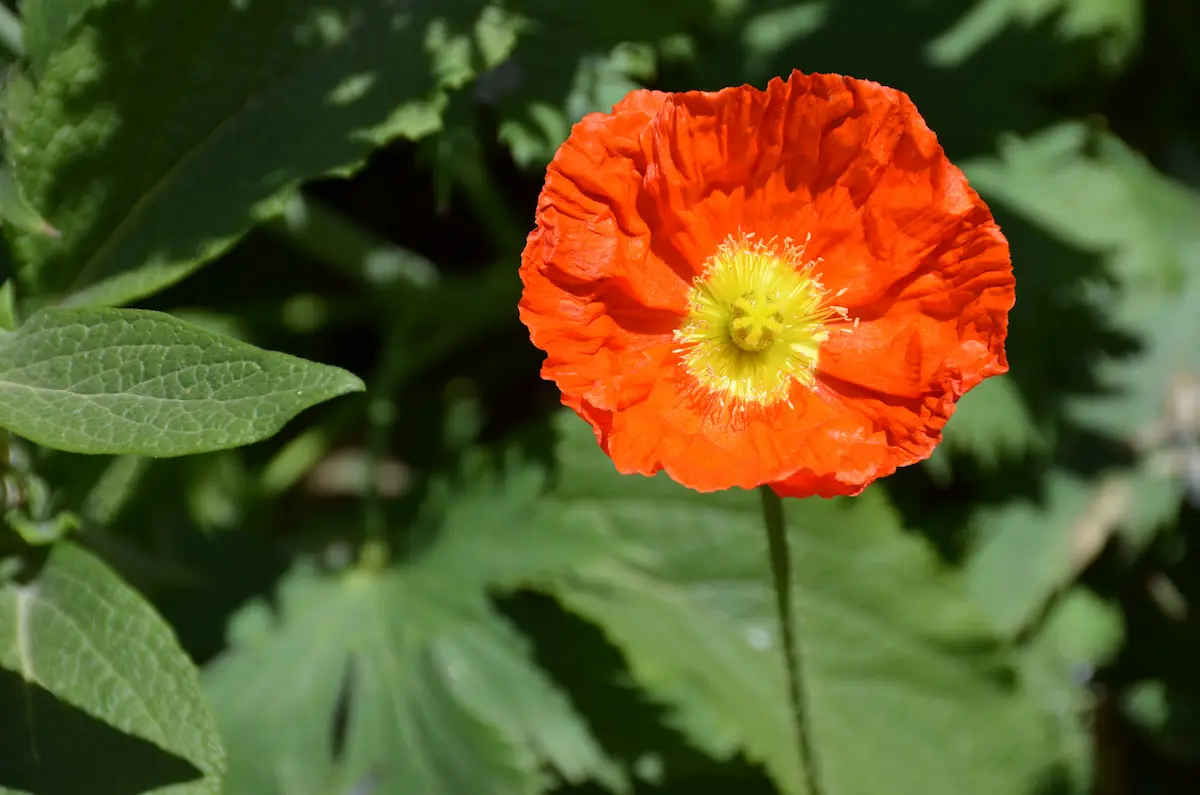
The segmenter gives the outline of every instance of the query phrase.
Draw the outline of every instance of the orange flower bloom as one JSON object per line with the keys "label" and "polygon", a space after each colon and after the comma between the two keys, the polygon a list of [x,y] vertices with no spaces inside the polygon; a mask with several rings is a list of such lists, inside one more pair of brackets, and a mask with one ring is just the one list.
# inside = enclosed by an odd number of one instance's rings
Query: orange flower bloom
{"label": "orange flower bloom", "polygon": [[702,491],[769,484],[782,496],[857,494],[876,479],[930,455],[959,397],[987,377],[1008,371],[1003,344],[1015,290],[1008,245],[985,204],[951,163],[906,94],[845,76],[793,73],[788,80],[774,79],[763,92],[746,85],[714,92],[632,92],[608,114],[591,114],[577,124],[550,164],[520,268],[524,289],[519,311],[535,345],[548,354],[541,374],[560,388],[563,401],[592,425],[599,443],[621,472],[650,474],[663,470],[683,485]]}

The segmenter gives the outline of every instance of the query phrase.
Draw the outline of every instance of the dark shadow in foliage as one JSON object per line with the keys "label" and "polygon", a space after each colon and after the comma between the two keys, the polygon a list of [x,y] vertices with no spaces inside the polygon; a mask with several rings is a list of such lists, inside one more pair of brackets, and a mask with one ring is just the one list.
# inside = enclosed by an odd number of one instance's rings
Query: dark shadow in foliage
{"label": "dark shadow in foliage", "polygon": [[1034,785],[1028,795],[1079,795],[1079,789],[1071,779],[1069,774],[1064,768],[1055,768],[1043,776]]}
{"label": "dark shadow in foliage", "polygon": [[[59,98],[70,121],[85,120],[100,107],[115,113],[118,123],[107,146],[82,148],[56,164],[53,180],[37,203],[50,217],[69,216],[78,206],[98,207],[96,223],[62,231],[82,261],[61,255],[61,248],[47,243],[37,268],[39,286],[47,293],[80,288],[157,258],[186,261],[211,241],[240,233],[252,225],[251,206],[298,181],[365,157],[375,146],[361,131],[382,124],[402,105],[433,100],[439,91],[434,54],[425,46],[429,30],[436,25],[449,36],[471,36],[483,3],[479,0],[405,2],[401,0],[295,0],[243,3],[221,1],[178,5],[133,2],[101,4],[90,12],[80,29],[101,29],[95,79],[79,81]],[[169,191],[187,195],[187,212],[155,202]],[[322,40],[328,30],[347,28],[346,39],[331,46]],[[194,168],[198,157],[215,154],[207,170]]]}
{"label": "dark shadow in foliage", "polygon": [[1124,141],[1140,151],[1158,168],[1195,185],[1200,181],[1200,104],[1194,100],[1200,93],[1200,5],[1189,0],[1144,3],[1145,40],[1154,46],[1144,48],[1126,70],[1121,73],[1106,120]]}
{"label": "dark shadow in foliage", "polygon": [[[647,701],[632,685],[631,676],[620,653],[604,637],[599,629],[563,611],[554,601],[541,595],[523,594],[506,600],[500,607],[533,642],[535,662],[566,690],[581,715],[585,715],[590,729],[607,752],[634,772],[644,767],[648,759],[657,757],[663,783],[637,780],[635,792],[647,795],[711,795],[772,795],[776,791],[761,770],[739,758],[719,762],[691,748],[681,734],[670,727],[664,708]],[[559,789],[561,795],[598,795],[605,791],[592,785]]]}
{"label": "dark shadow in foliage", "polygon": [[[1110,757],[1120,754],[1120,764],[1114,768],[1111,792],[1150,791],[1171,795],[1193,795],[1200,773],[1200,616],[1194,606],[1200,603],[1200,548],[1195,542],[1200,525],[1200,512],[1184,507],[1176,533],[1161,535],[1133,565],[1118,549],[1109,548],[1088,574],[1089,580],[1106,583],[1109,591],[1115,591],[1124,614],[1127,637],[1118,658],[1097,675],[1105,684],[1105,709],[1108,728],[1106,743]],[[1135,688],[1147,686],[1160,692],[1162,714],[1138,716],[1139,711],[1127,702]],[[1176,590],[1170,602],[1162,597],[1167,583]]]}
{"label": "dark shadow in foliage", "polygon": [[201,779],[203,775],[194,765],[146,740],[126,734],[61,700],[39,685],[27,682],[14,671],[0,670],[0,728],[0,787],[42,795],[132,795]]}
{"label": "dark shadow in foliage", "polygon": [[248,601],[269,595],[287,567],[287,560],[280,550],[269,547],[253,528],[232,528],[208,537],[194,531],[180,543],[192,550],[183,557],[203,576],[200,581],[190,586],[162,589],[152,596],[154,604],[176,631],[183,647],[198,664],[202,665],[224,649],[229,619]]}

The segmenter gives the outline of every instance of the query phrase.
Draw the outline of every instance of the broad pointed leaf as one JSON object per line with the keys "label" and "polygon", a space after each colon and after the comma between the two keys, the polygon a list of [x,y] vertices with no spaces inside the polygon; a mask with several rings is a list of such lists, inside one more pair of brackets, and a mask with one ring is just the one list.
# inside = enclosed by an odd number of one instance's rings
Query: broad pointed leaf
{"label": "broad pointed leaf", "polygon": [[144,600],[90,554],[69,543],[57,544],[40,572],[29,583],[7,582],[0,590],[0,715],[0,793],[79,795],[136,795],[150,791],[182,795],[212,795],[218,791],[224,768],[224,754],[195,669],[167,625]]}
{"label": "broad pointed leaf", "polygon": [[15,333],[0,339],[0,425],[43,445],[73,452],[168,456],[202,452],[247,444],[272,435],[300,411],[322,401],[363,388],[360,380],[343,370],[260,349],[203,330],[158,312],[113,309],[75,310],[52,309],[37,313]]}

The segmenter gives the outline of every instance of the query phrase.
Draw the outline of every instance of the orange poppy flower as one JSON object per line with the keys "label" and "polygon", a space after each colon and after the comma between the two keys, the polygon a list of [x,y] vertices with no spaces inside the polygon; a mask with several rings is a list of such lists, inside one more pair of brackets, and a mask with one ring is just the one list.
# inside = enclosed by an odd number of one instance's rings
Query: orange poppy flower
{"label": "orange poppy flower", "polygon": [[563,402],[591,424],[600,444],[623,474],[665,471],[676,481],[700,491],[769,484],[782,496],[859,494],[873,480],[930,455],[960,396],[987,377],[1008,371],[1003,344],[1015,291],[1008,245],[987,207],[944,153],[907,95],[874,83],[840,76],[794,73],[786,81],[776,77],[763,92],[747,85],[711,92],[633,91],[608,114],[591,114],[577,124],[550,164],[520,268],[524,289],[519,311],[535,345],[548,354],[541,374],[560,388]]}

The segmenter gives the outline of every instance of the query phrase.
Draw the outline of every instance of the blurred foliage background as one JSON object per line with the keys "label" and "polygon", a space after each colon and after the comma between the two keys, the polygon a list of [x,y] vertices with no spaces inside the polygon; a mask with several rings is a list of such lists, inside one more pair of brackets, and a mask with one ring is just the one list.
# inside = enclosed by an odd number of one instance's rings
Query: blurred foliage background
{"label": "blurred foliage background", "polygon": [[[538,373],[541,358],[517,319],[518,264],[545,165],[574,122],[640,86],[679,90],[765,82],[795,69],[863,77],[905,90],[989,204],[1010,240],[1019,287],[1008,346],[1012,371],[965,396],[936,454],[851,500],[789,502],[814,748],[825,795],[1125,795],[1200,791],[1200,549],[1200,7],[1192,0],[224,0],[27,0],[0,24],[12,64],[4,97],[6,261],[21,307],[116,305],[160,309],[209,331],[352,371],[368,389],[309,410],[269,441],[180,459],[69,454],[14,440],[10,465],[37,474],[45,504],[31,520],[71,514],[74,542],[115,570],[112,627],[150,600],[195,663],[229,767],[189,783],[141,751],[75,725],[49,706],[36,724],[0,679],[0,792],[204,792],[238,795],[535,795],[539,793],[800,793],[757,505],[751,494],[693,495],[661,479],[621,478]],[[145,742],[173,745],[137,728],[139,707],[96,693],[59,698]],[[150,662],[80,678],[127,677],[148,704],[178,686]],[[16,750],[34,739],[56,784],[29,784]],[[14,669],[23,634],[0,637],[0,668]],[[216,759],[214,737],[180,740]],[[179,731],[201,726],[175,707]]]}

